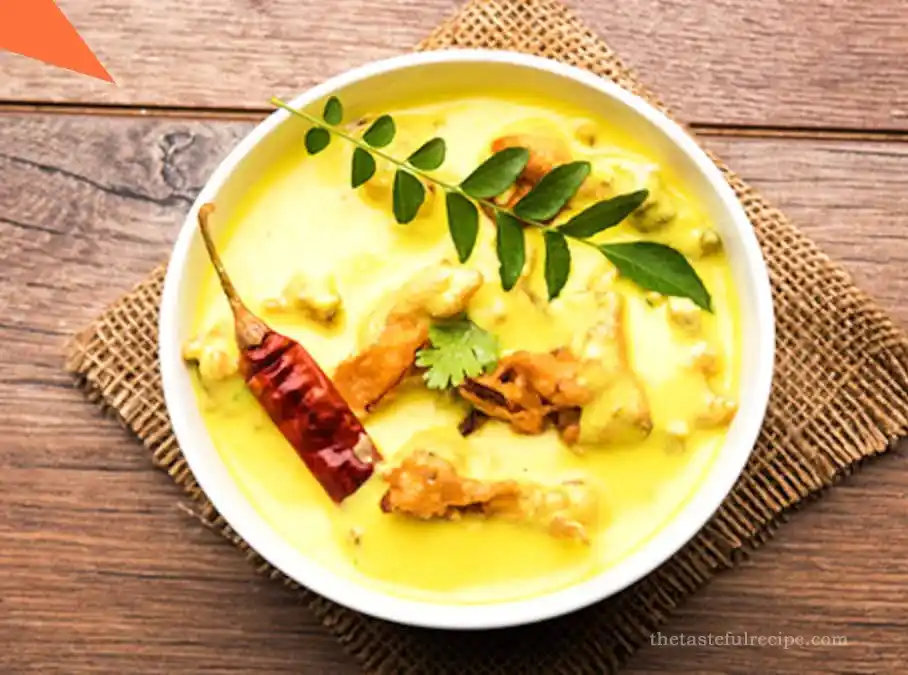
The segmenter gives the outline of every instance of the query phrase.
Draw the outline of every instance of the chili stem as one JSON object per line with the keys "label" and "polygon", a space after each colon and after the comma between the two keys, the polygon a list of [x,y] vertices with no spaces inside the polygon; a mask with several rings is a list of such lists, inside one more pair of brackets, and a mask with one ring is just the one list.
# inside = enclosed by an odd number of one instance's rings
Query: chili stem
{"label": "chili stem", "polygon": [[237,303],[243,305],[224,266],[213,240],[210,230],[209,221],[210,214],[215,210],[214,204],[206,203],[201,206],[198,213],[198,218],[199,226],[207,251],[209,257],[216,271],[219,280],[224,292],[232,306]]}
{"label": "chili stem", "polygon": [[242,349],[261,344],[269,329],[266,325],[246,308],[235,288],[224,266],[213,240],[210,230],[209,221],[210,215],[215,209],[214,203],[206,203],[200,207],[198,215],[199,228],[210,260],[214,267],[221,286],[226,296],[234,317],[238,346]]}

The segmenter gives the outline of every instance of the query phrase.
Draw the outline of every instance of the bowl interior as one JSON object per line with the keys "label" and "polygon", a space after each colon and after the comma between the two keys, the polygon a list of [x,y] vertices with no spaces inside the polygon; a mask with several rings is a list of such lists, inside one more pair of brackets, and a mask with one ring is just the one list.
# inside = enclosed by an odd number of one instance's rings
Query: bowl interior
{"label": "bowl interior", "polygon": [[293,579],[324,596],[362,612],[402,623],[442,628],[492,628],[531,622],[577,609],[623,589],[665,561],[700,529],[731,488],[751,451],[765,411],[770,386],[774,339],[772,310],[767,273],[749,221],[716,167],[683,131],[639,99],[593,75],[538,58],[499,52],[460,51],[413,55],[371,64],[339,76],[297,98],[292,104],[319,113],[323,99],[333,93],[341,96],[349,119],[366,112],[379,112],[402,100],[440,96],[456,91],[511,93],[531,97],[555,97],[613,125],[632,130],[660,165],[671,166],[723,236],[741,303],[742,341],[740,408],[722,450],[701,487],[668,525],[633,555],[588,581],[540,597],[491,605],[437,605],[393,597],[359,585],[313,563],[281,539],[244,498],[207,435],[179,348],[188,335],[201,276],[209,268],[194,222],[199,204],[214,200],[221,211],[230,211],[244,190],[288,145],[300,143],[307,125],[283,111],[276,112],[244,139],[218,168],[192,208],[177,241],[167,275],[161,311],[160,356],[166,402],[178,441],[200,485],[226,520],[263,557]]}

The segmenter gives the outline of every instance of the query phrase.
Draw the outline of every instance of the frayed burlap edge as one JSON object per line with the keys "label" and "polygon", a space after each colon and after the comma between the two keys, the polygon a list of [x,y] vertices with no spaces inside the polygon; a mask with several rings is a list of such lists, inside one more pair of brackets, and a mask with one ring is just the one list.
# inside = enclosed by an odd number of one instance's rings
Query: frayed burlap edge
{"label": "frayed burlap edge", "polygon": [[[67,365],[88,397],[118,418],[150,449],[155,465],[167,472],[196,503],[195,516],[244,551],[259,571],[294,588],[367,671],[393,673],[609,673],[642,644],[681,601],[748,550],[764,542],[787,512],[851,472],[863,459],[885,451],[908,427],[908,341],[871,299],[854,287],[847,274],[794,228],[786,218],[717,160],[752,221],[770,269],[778,326],[776,374],[768,415],[750,462],[723,506],[697,537],[665,565],[624,593],[576,614],[539,625],[494,633],[444,634],[395,626],[354,613],[299,587],[252,552],[219,515],[195,483],[172,434],[162,396],[156,344],[158,307],[165,269],[161,266],[73,341]],[[555,0],[474,0],[432,33],[419,49],[487,47],[533,53],[570,63],[611,79],[665,110],[662,104],[599,38]]]}

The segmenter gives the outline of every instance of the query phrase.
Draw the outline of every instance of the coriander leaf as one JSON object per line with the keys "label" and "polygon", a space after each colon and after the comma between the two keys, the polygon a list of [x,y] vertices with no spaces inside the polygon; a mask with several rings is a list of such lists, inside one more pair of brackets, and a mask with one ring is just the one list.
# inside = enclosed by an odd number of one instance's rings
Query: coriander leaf
{"label": "coriander leaf", "polygon": [[536,186],[516,204],[513,210],[518,217],[529,220],[543,222],[551,219],[559,212],[577,191],[590,172],[590,163],[585,161],[579,161],[558,166],[548,172]]}
{"label": "coriander leaf", "polygon": [[415,218],[425,198],[425,189],[421,181],[404,169],[397,169],[393,186],[393,212],[398,223],[407,224]]}
{"label": "coriander leaf", "polygon": [[354,189],[365,183],[374,175],[376,168],[376,163],[370,152],[358,147],[353,152],[351,171],[351,184]]}
{"label": "coriander leaf", "polygon": [[470,257],[476,242],[479,228],[477,207],[470,200],[458,193],[448,192],[446,196],[446,206],[448,223],[450,234],[457,252],[459,261],[463,263]]}
{"label": "coriander leaf", "polygon": [[645,202],[649,194],[648,190],[644,189],[638,191],[621,195],[596,203],[575,216],[557,228],[561,232],[571,237],[587,238],[619,224]]}
{"label": "coriander leaf", "polygon": [[553,300],[558,296],[566,283],[571,270],[571,253],[564,235],[554,230],[546,230],[544,234],[545,250],[545,279],[548,292],[548,300]]}
{"label": "coriander leaf", "polygon": [[711,298],[706,288],[694,269],[683,255],[672,247],[652,242],[632,242],[630,243],[602,244],[598,248],[606,258],[616,266],[620,275],[632,281],[645,290],[655,291],[664,295],[688,298],[701,308],[711,312]]}
{"label": "coriander leaf", "polygon": [[496,337],[480,328],[467,319],[458,319],[433,324],[429,330],[429,338],[430,346],[417,352],[416,365],[427,369],[424,378],[429,388],[441,389],[462,384],[465,379],[478,376],[494,366],[499,358],[499,349]]}
{"label": "coriander leaf", "polygon": [[339,99],[335,96],[331,96],[326,103],[323,112],[323,118],[328,124],[335,125],[340,124],[343,118],[343,107]]}
{"label": "coriander leaf", "polygon": [[330,134],[326,129],[319,127],[313,127],[306,132],[305,139],[305,146],[308,152],[313,155],[317,154],[325,149],[330,144]]}
{"label": "coriander leaf", "polygon": [[372,147],[379,148],[386,146],[393,140],[396,132],[396,127],[393,119],[390,115],[384,114],[375,120],[363,135],[363,140]]}
{"label": "coriander leaf", "polygon": [[425,171],[431,171],[439,168],[444,161],[446,153],[446,146],[444,140],[436,137],[428,141],[409,156],[407,160],[409,164],[418,169]]}
{"label": "coriander leaf", "polygon": [[423,376],[428,388],[440,390],[455,386],[453,378],[458,371],[456,362],[449,358],[449,354],[439,350],[423,349],[417,355],[416,365],[427,369]]}
{"label": "coriander leaf", "polygon": [[525,238],[522,225],[515,217],[503,211],[498,211],[496,220],[497,228],[496,249],[500,264],[499,270],[502,287],[505,291],[510,291],[515,285],[519,278],[525,264]]}
{"label": "coriander leaf", "polygon": [[503,192],[513,184],[523,171],[529,160],[529,152],[526,148],[512,147],[503,149],[493,155],[477,168],[462,182],[460,187],[470,196],[477,199],[485,199],[494,197]]}

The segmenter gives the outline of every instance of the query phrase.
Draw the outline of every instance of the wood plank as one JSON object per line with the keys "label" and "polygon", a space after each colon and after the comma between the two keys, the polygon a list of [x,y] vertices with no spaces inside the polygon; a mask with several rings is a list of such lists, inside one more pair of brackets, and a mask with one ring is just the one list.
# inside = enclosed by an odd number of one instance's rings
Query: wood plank
{"label": "wood plank", "polygon": [[44,65],[16,55],[0,52],[0,100],[101,102],[143,105],[202,106],[265,109],[272,95],[289,96],[344,70],[370,60],[396,55],[412,47],[458,6],[457,0],[336,0],[328,3],[317,0],[211,0],[187,3],[180,0],[62,0],[61,7],[117,82],[115,86]]}
{"label": "wood plank", "polygon": [[[904,64],[904,27],[908,22],[908,4],[899,0],[769,0],[755,3],[749,0],[679,3],[672,0],[574,0],[574,10],[611,43],[689,122],[748,125],[908,130],[908,71]],[[179,0],[61,0],[60,4],[118,82],[116,87],[6,53],[0,54],[0,100],[264,109],[272,95],[289,96],[349,67],[406,51],[456,8],[459,0],[204,0],[190,3]]]}
{"label": "wood plank", "polygon": [[[87,405],[60,369],[62,342],[166,255],[188,204],[218,160],[252,126],[248,123],[60,116],[0,115],[0,367],[0,644],[0,672],[169,672],[356,673],[356,667],[300,604],[280,585],[256,578],[242,558],[176,508],[180,498],[166,476],[152,470],[142,449],[123,430]],[[795,517],[766,548],[692,599],[667,626],[664,634],[845,635],[848,646],[800,648],[658,647],[642,652],[627,672],[772,673],[830,672],[870,673],[899,672],[908,657],[904,608],[908,600],[908,535],[903,527],[908,511],[908,455],[903,451],[878,461]],[[908,324],[908,280],[906,144],[722,137],[707,139],[710,145],[770,196],[858,278],[902,324]]]}

